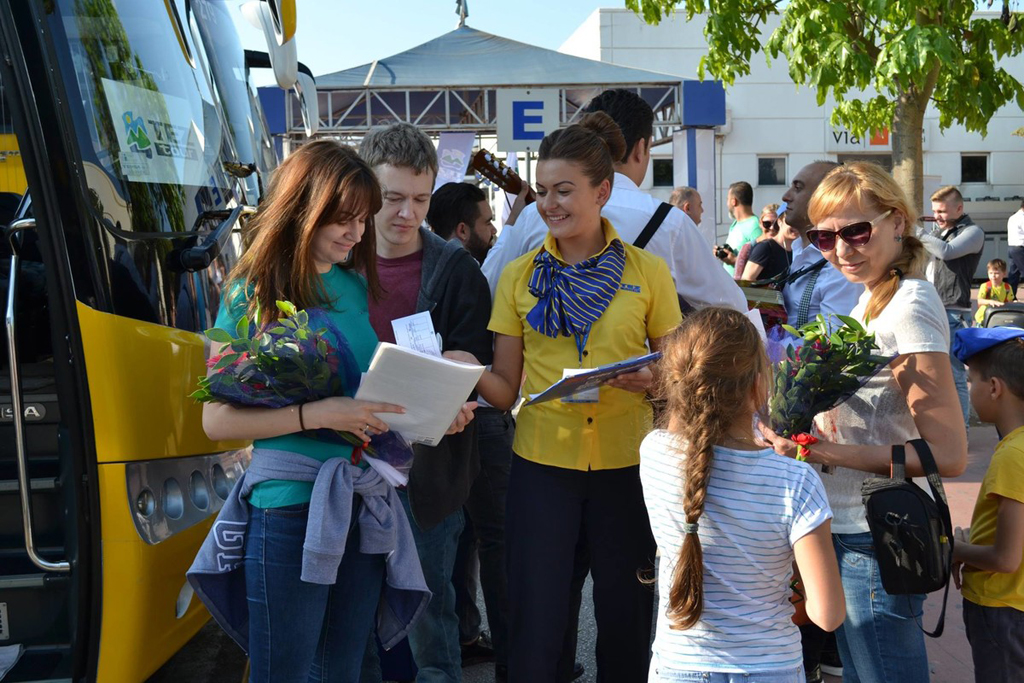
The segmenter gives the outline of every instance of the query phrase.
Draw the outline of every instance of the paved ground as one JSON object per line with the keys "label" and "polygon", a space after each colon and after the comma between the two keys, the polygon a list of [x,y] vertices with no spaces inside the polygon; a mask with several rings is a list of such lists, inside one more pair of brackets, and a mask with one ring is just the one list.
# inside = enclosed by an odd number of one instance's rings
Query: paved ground
{"label": "paved ground", "polygon": [[[172,660],[150,679],[149,683],[203,683],[242,682],[244,659],[241,652],[212,622]],[[940,639],[927,639],[927,643],[933,683],[966,683],[973,680],[973,668],[962,620],[961,598],[955,589],[951,589],[944,633]],[[968,469],[963,476],[945,483],[954,525],[965,527],[969,524],[979,486],[997,441],[995,429],[987,425],[971,427]],[[578,659],[586,665],[586,673],[580,682],[591,683],[597,680],[594,656],[596,632],[590,595],[591,585],[588,579],[580,622]],[[479,665],[464,670],[464,683],[493,683],[493,665]],[[936,622],[941,601],[941,593],[935,593],[926,601],[925,627],[931,630]],[[825,677],[831,683],[836,683],[842,679]]]}

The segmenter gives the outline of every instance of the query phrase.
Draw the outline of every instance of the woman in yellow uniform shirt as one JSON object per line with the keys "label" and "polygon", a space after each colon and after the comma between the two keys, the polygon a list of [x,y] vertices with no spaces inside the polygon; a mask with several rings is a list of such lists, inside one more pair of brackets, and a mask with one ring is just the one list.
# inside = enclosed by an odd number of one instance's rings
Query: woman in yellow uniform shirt
{"label": "woman in yellow uniform shirt", "polygon": [[[574,569],[574,555],[579,541],[589,548],[598,634],[597,657],[600,681],[646,682],[654,594],[637,576],[652,573],[655,550],[638,474],[640,441],[651,430],[652,411],[644,395],[654,376],[646,369],[619,377],[590,394],[523,407],[518,417],[507,502],[506,533],[509,603],[509,678],[510,682],[561,683],[571,677],[572,656],[561,657],[569,616]],[[624,243],[600,212],[612,192],[613,160],[625,156],[625,144],[619,129],[607,115],[595,112],[581,122],[546,136],[540,147],[537,174],[538,211],[550,230],[542,247],[510,263],[501,275],[489,328],[496,333],[493,369],[480,380],[479,391],[493,405],[508,410],[516,401],[525,367],[524,396],[538,393],[573,370],[593,368],[659,349],[661,339],[680,323],[680,313],[673,281],[664,260]]]}

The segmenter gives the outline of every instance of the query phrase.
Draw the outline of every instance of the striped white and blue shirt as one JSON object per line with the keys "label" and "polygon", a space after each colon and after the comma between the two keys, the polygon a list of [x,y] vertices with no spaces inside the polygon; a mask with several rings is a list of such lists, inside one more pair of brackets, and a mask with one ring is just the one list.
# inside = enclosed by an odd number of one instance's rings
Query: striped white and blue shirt
{"label": "striped white and blue shirt", "polygon": [[658,622],[653,649],[659,668],[681,671],[756,673],[797,668],[802,664],[800,633],[791,620],[794,609],[789,602],[794,543],[833,516],[818,474],[807,464],[776,455],[772,450],[739,451],[716,446],[704,512],[698,524],[704,559],[704,610],[700,620],[691,630],[673,630],[666,615],[672,580],[683,539],[685,442],[664,430],[648,434],[640,449],[640,474],[652,529],[660,550]]}

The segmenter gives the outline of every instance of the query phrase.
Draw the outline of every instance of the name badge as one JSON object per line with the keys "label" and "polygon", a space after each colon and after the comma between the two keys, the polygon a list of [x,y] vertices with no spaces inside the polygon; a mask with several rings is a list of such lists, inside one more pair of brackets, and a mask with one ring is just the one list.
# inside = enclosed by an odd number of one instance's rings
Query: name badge
{"label": "name badge", "polygon": [[[561,401],[567,403],[599,403],[599,386],[562,398]],[[576,369],[563,369],[563,378],[570,377],[585,372],[589,371],[589,369],[578,368]]]}

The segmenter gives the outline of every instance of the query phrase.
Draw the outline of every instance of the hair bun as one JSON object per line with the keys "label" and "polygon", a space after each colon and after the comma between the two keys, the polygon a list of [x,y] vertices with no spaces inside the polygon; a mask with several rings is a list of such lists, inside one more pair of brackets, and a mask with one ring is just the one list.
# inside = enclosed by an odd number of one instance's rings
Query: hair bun
{"label": "hair bun", "polygon": [[613,160],[618,161],[624,159],[627,153],[625,139],[619,127],[609,115],[600,111],[584,115],[578,125],[592,132],[604,142],[608,148]]}

